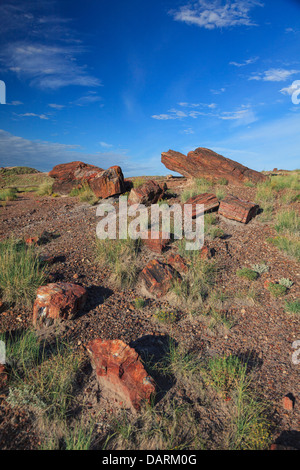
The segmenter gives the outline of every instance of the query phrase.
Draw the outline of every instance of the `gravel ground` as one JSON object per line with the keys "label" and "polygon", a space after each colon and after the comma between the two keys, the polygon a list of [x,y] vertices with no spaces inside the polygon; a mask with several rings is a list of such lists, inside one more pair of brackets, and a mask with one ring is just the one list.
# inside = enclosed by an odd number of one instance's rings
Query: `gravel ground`
{"label": "gravel ground", "polygon": [[[209,242],[209,246],[215,249],[215,258],[220,269],[217,287],[228,295],[222,307],[234,323],[230,329],[222,324],[216,324],[214,329],[206,316],[191,316],[184,310],[178,310],[179,320],[170,326],[158,322],[154,315],[155,311],[169,307],[167,300],[148,299],[144,308],[136,310],[134,300],[141,295],[138,287],[124,291],[116,288],[112,281],[108,266],[100,266],[95,259],[96,208],[85,203],[80,203],[77,198],[63,197],[56,198],[40,197],[27,193],[0,209],[0,240],[12,235],[17,238],[40,235],[44,230],[57,233],[57,237],[41,248],[43,253],[48,253],[56,257],[55,263],[50,267],[49,282],[66,281],[80,283],[88,289],[89,296],[85,308],[75,320],[65,322],[62,327],[63,335],[71,339],[75,347],[83,350],[88,341],[95,338],[120,339],[130,343],[144,337],[171,335],[189,349],[211,355],[229,353],[249,357],[256,368],[257,385],[265,398],[271,402],[276,420],[274,442],[300,449],[300,403],[299,380],[300,366],[292,363],[293,342],[300,339],[300,317],[285,312],[283,299],[275,300],[264,287],[265,279],[290,278],[294,283],[284,300],[293,300],[299,299],[299,265],[266,241],[267,237],[275,234],[272,224],[261,223],[259,215],[246,226],[219,216],[219,225],[226,235]],[[29,416],[21,410],[10,409],[2,394],[0,403],[0,448],[35,448],[38,440]],[[28,309],[9,308],[4,305],[0,311],[0,331],[29,328],[32,321],[32,311]],[[264,261],[271,268],[256,281],[251,282],[236,276],[236,269]],[[160,255],[152,254],[146,247],[142,248],[139,258],[141,269],[151,258],[164,259],[176,248],[172,244],[167,253]],[[252,188],[237,188],[229,186],[226,191],[252,201],[256,191]],[[296,399],[294,411],[285,411],[282,405],[282,397],[291,392]],[[169,188],[177,192],[185,185],[186,180],[165,180]],[[84,384],[84,390],[92,389],[93,376],[89,372]],[[245,295],[251,287],[255,289],[256,296],[255,300]]]}

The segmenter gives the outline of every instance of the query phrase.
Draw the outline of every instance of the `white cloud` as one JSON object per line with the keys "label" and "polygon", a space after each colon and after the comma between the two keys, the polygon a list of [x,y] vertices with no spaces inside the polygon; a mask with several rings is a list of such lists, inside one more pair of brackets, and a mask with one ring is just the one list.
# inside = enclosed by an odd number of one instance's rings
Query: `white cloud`
{"label": "white cloud", "polygon": [[0,128],[0,157],[1,165],[5,166],[26,165],[31,166],[43,171],[50,171],[55,164],[65,163],[75,161],[82,161],[93,164],[102,168],[107,168],[113,165],[120,165],[124,171],[132,168],[132,164],[126,155],[115,152],[99,152],[91,153],[83,152],[80,146],[76,145],[72,145],[36,140],[31,140],[16,136]]}
{"label": "white cloud", "polygon": [[48,116],[44,114],[29,113],[25,113],[23,114],[18,114],[19,117],[38,117],[40,119],[44,120],[48,120],[49,118]]}
{"label": "white cloud", "polygon": [[289,77],[297,73],[299,73],[299,70],[295,70],[293,69],[289,70],[280,68],[278,69],[273,68],[266,71],[257,74],[250,77],[249,80],[259,80],[276,82],[283,81],[287,80]]}
{"label": "white cloud", "polygon": [[229,62],[229,65],[233,65],[237,67],[241,67],[249,65],[255,63],[258,59],[258,57],[256,57],[248,59],[243,62],[235,62],[233,61]]}
{"label": "white cloud", "polygon": [[102,141],[103,142],[99,142],[100,145],[105,148],[109,148],[113,147],[113,145]]}
{"label": "white cloud", "polygon": [[288,87],[283,88],[279,91],[283,94],[286,94],[291,96],[297,90],[299,90],[300,86],[300,80],[296,80]]}
{"label": "white cloud", "polygon": [[75,85],[93,87],[102,85],[98,79],[89,75],[85,66],[82,66],[77,63],[76,56],[83,52],[82,46],[72,46],[58,45],[54,46],[34,43],[29,43],[17,42],[19,43],[8,44],[1,52],[0,59],[4,66],[8,69],[18,74],[20,78],[28,78],[32,84],[44,89],[56,89],[70,85]]}
{"label": "white cloud", "polygon": [[54,109],[60,110],[66,107],[64,106],[66,105],[57,104],[53,103],[49,103],[51,104],[48,104],[48,106]]}
{"label": "white cloud", "polygon": [[209,1],[203,0],[195,0],[175,10],[171,10],[170,13],[174,18],[175,20],[184,22],[188,24],[193,24],[207,29],[224,28],[243,25],[246,26],[252,26],[256,25],[252,20],[250,16],[250,11],[257,6],[264,6],[261,2],[254,0],[242,0],[236,1],[226,0],[225,3],[218,0]]}

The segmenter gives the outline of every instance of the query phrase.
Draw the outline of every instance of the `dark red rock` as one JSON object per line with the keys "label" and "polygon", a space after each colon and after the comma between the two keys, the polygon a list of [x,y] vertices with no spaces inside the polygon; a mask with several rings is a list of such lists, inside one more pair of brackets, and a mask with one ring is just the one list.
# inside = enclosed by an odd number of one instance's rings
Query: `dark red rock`
{"label": "dark red rock", "polygon": [[191,204],[193,205],[192,210],[192,217],[194,218],[197,216],[201,215],[203,213],[199,208],[198,211],[196,205],[204,205],[204,213],[218,210],[220,204],[217,198],[214,194],[207,193],[203,193],[195,196],[189,199],[185,204]]}
{"label": "dark red rock", "polygon": [[219,214],[229,219],[235,220],[242,223],[246,224],[254,217],[255,217],[258,211],[259,207],[257,204],[247,201],[243,201],[234,196],[230,195],[224,198],[220,203],[219,210]]}
{"label": "dark red rock", "polygon": [[91,357],[91,361],[96,373],[102,395],[111,401],[123,408],[128,408],[133,411],[140,410],[143,401],[150,403],[151,396],[155,393],[155,387],[153,379],[148,375],[141,362],[138,353],[132,348],[120,340],[109,340],[95,339],[87,345],[87,350]]}
{"label": "dark red rock", "polygon": [[87,298],[87,292],[85,288],[77,284],[60,282],[56,283],[52,283],[41,287],[37,290],[37,295],[33,309],[33,325],[44,324],[49,325],[59,320],[73,319],[76,314],[84,305]]}
{"label": "dark red rock", "polygon": [[186,273],[188,269],[188,265],[186,261],[178,254],[172,254],[168,257],[167,262],[170,265],[176,270],[181,273],[182,272]]}
{"label": "dark red rock", "polygon": [[164,191],[162,187],[153,180],[148,180],[147,182],[140,186],[136,188],[131,189],[130,194],[128,199],[128,203],[132,205],[135,204],[139,204],[148,205],[157,203],[162,196]]}
{"label": "dark red rock", "polygon": [[152,234],[151,230],[146,231],[148,232],[141,232],[141,236],[143,244],[148,247],[151,251],[161,254],[170,241],[170,235],[165,232],[159,231],[154,231]]}
{"label": "dark red rock", "polygon": [[161,154],[161,162],[169,169],[190,178],[203,178],[214,181],[224,178],[230,183],[237,184],[242,184],[247,181],[250,181],[254,183],[265,181],[267,177],[261,173],[250,169],[230,159],[216,153],[209,149],[199,147],[194,151],[189,152],[186,156],[177,151],[170,150]]}
{"label": "dark red rock", "polygon": [[104,198],[123,193],[125,190],[124,179],[122,171],[119,166],[113,166],[106,170],[103,169],[96,166],[77,161],[69,163],[57,165],[48,173],[50,177],[54,178],[53,191],[62,194],[69,194],[72,189],[76,187],[79,187],[85,184],[89,185],[97,197]]}
{"label": "dark red rock", "polygon": [[124,193],[126,191],[126,187],[124,183],[124,179],[122,171],[119,166],[113,166],[104,171],[100,174],[89,180],[89,184],[95,195],[100,198],[105,198],[116,195]]}
{"label": "dark red rock", "polygon": [[156,295],[158,298],[164,295],[169,291],[172,286],[172,281],[176,278],[180,278],[180,274],[169,265],[154,259],[149,262],[145,267],[140,274],[140,279],[143,281],[146,288],[150,293]]}

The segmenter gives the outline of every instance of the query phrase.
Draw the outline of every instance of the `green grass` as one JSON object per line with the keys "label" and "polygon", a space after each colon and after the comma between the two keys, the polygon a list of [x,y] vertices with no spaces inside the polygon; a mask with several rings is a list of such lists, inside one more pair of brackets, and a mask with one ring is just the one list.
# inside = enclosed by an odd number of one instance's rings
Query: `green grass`
{"label": "green grass", "polygon": [[236,274],[240,277],[243,277],[251,281],[253,281],[257,279],[258,277],[258,272],[252,269],[251,269],[244,267],[244,268],[237,270]]}
{"label": "green grass", "polygon": [[78,197],[81,202],[87,202],[92,205],[96,204],[98,201],[98,199],[88,184],[84,184],[80,187],[77,187],[73,188],[69,194],[70,197]]}
{"label": "green grass", "polygon": [[297,301],[286,301],[285,304],[285,309],[288,313],[295,314],[300,314],[300,300],[295,300]]}
{"label": "green grass", "polygon": [[67,424],[74,401],[74,388],[76,376],[82,366],[83,360],[81,355],[73,350],[72,346],[68,342],[57,340],[51,343],[40,340],[34,331],[29,330],[15,334],[1,334],[0,339],[6,343],[6,359],[9,366],[9,392],[7,400],[12,407],[21,407],[31,411],[37,419],[37,427],[42,440],[41,448],[58,448],[58,440],[55,434],[57,429],[64,429],[64,448],[69,449],[87,448],[91,438],[91,433],[84,433],[81,425],[77,421],[71,426]]}
{"label": "green grass", "polygon": [[124,240],[120,240],[106,239],[102,240],[97,238],[96,243],[96,255],[97,259],[100,264],[108,264],[112,272],[113,277],[118,286],[124,288],[131,287],[135,284],[137,276],[137,268],[136,263],[141,239],[135,240],[128,238]]}
{"label": "green grass", "polygon": [[46,268],[39,259],[38,255],[33,247],[29,247],[24,243],[16,241],[12,239],[9,239],[0,243],[0,290],[4,301],[10,303],[14,303],[25,306],[30,306],[35,298],[37,288],[46,282]]}
{"label": "green grass", "polygon": [[271,237],[267,238],[267,241],[275,246],[280,250],[287,254],[289,256],[296,259],[298,261],[300,261],[300,244],[299,237],[295,236],[278,236],[274,237]]}
{"label": "green grass", "polygon": [[269,283],[268,287],[267,288],[273,297],[277,298],[286,295],[287,291],[288,291],[287,287],[281,284],[273,283]]}
{"label": "green grass", "polygon": [[145,177],[138,177],[132,180],[133,186],[134,189],[138,188],[144,184],[145,184],[147,180],[146,179]]}
{"label": "green grass", "polygon": [[183,191],[181,195],[181,199],[182,203],[186,203],[189,199],[200,194],[208,192],[212,187],[213,186],[211,182],[203,178],[199,178],[201,179],[197,179],[193,180],[192,185],[188,188]]}
{"label": "green grass", "polygon": [[276,215],[276,220],[275,229],[278,233],[291,234],[299,234],[300,232],[300,218],[299,213],[295,210],[287,210],[279,212]]}
{"label": "green grass", "polygon": [[40,184],[36,191],[36,194],[39,196],[50,196],[52,195],[52,191],[53,181],[44,181],[44,182]]}
{"label": "green grass", "polygon": [[134,302],[136,310],[137,309],[141,309],[145,307],[146,303],[146,301],[142,298],[136,298]]}
{"label": "green grass", "polygon": [[8,188],[6,189],[0,190],[0,201],[12,201],[17,199],[17,189],[15,188]]}

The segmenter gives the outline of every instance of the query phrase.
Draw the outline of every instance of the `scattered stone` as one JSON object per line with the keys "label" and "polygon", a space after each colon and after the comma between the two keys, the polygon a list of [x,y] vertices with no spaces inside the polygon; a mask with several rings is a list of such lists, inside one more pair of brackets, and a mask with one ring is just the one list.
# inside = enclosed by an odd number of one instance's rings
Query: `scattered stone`
{"label": "scattered stone", "polygon": [[250,169],[230,159],[216,153],[209,149],[199,147],[194,151],[189,152],[186,156],[177,151],[170,150],[161,154],[161,161],[169,170],[178,172],[184,176],[191,178],[204,178],[215,181],[225,177],[229,183],[240,184],[249,181],[256,183],[265,181],[267,177],[261,173]]}
{"label": "scattered stone", "polygon": [[228,195],[220,203],[219,210],[219,214],[227,218],[246,224],[254,217],[255,217],[258,211],[259,207],[257,204],[247,201],[241,200],[236,197],[232,195]]}
{"label": "scattered stone", "polygon": [[294,409],[295,401],[295,397],[290,393],[291,394],[287,394],[283,399],[282,402],[284,409],[288,411],[292,411]]}
{"label": "scattered stone", "polygon": [[128,203],[132,205],[135,204],[139,204],[148,205],[157,203],[162,196],[164,191],[162,187],[153,180],[148,180],[147,182],[140,186],[131,190],[128,200]]}
{"label": "scattered stone", "polygon": [[217,198],[214,194],[207,193],[203,193],[193,197],[188,200],[185,204],[191,204],[193,205],[192,210],[192,217],[194,218],[202,214],[203,214],[202,210],[195,205],[204,205],[204,213],[218,210],[220,204]]}
{"label": "scattered stone", "polygon": [[205,245],[201,248],[200,253],[200,258],[203,259],[211,259],[215,254],[215,250],[212,248],[210,248],[206,245]]}
{"label": "scattered stone", "polygon": [[180,274],[169,265],[154,259],[149,262],[145,267],[140,274],[140,278],[144,283],[146,288],[150,293],[160,297],[166,294],[170,289],[172,285],[172,280],[176,278],[180,278]]}
{"label": "scattered stone", "polygon": [[41,287],[37,290],[37,297],[34,304],[33,313],[33,323],[35,326],[41,323],[45,324],[48,326],[57,321],[60,320],[72,319],[80,309],[82,309],[85,303],[87,296],[87,292],[85,288],[77,284],[60,282],[56,283],[52,283]]}
{"label": "scattered stone", "polygon": [[161,254],[170,241],[170,237],[168,233],[160,231],[155,231],[151,232],[151,230],[146,231],[148,232],[141,232],[142,241],[144,245],[145,245],[152,251]]}
{"label": "scattered stone", "polygon": [[50,265],[54,263],[55,259],[55,257],[49,254],[40,254],[39,257],[40,262],[44,264]]}
{"label": "scattered stone", "polygon": [[144,368],[137,352],[121,340],[109,340],[95,339],[87,345],[87,350],[91,357],[92,366],[95,370],[102,395],[111,401],[114,400],[115,404],[123,408],[127,408],[134,412],[140,410],[143,401],[150,403],[150,398],[155,392],[154,380],[149,376]]}

